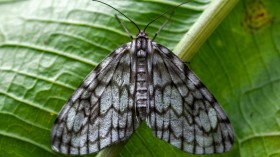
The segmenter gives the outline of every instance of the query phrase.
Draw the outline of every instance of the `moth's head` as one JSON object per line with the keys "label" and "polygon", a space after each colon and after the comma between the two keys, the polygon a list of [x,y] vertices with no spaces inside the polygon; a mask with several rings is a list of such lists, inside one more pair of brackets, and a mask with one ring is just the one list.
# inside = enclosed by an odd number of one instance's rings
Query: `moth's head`
{"label": "moth's head", "polygon": [[136,37],[137,38],[148,38],[148,34],[143,30],[140,30]]}

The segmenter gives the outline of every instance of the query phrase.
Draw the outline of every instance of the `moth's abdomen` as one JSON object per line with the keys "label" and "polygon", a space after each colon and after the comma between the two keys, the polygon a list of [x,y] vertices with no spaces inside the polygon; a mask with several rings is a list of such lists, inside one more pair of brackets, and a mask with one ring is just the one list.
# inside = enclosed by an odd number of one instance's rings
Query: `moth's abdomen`
{"label": "moth's abdomen", "polygon": [[136,57],[137,55],[136,66],[136,91],[135,98],[136,104],[137,116],[142,120],[144,120],[145,119],[148,112],[147,110],[148,108],[147,107],[149,102],[148,97],[148,93],[147,70],[147,54],[146,47],[147,41],[144,39],[141,38],[136,41],[137,42]]}

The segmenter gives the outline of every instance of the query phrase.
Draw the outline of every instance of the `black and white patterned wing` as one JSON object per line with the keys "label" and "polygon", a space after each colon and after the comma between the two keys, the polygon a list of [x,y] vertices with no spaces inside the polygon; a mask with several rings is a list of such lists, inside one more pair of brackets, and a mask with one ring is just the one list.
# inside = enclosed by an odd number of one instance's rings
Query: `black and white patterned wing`
{"label": "black and white patterned wing", "polygon": [[190,69],[175,55],[169,50],[163,46],[153,43],[154,49],[152,71],[153,84],[154,88],[153,92],[150,96],[150,113],[147,119],[147,124],[154,131],[155,136],[167,142],[184,151],[195,154],[203,154],[222,153],[229,150],[233,143],[233,130],[225,113],[214,98],[207,89]]}
{"label": "black and white patterned wing", "polygon": [[97,152],[103,148],[128,138],[138,126],[138,122],[134,118],[133,102],[130,90],[130,80],[131,82],[130,70],[131,60],[128,48],[130,43],[124,45],[113,52],[98,65],[87,77],[71,97],[60,112],[53,126],[51,134],[51,139],[52,147],[55,151],[66,154],[87,154]]}

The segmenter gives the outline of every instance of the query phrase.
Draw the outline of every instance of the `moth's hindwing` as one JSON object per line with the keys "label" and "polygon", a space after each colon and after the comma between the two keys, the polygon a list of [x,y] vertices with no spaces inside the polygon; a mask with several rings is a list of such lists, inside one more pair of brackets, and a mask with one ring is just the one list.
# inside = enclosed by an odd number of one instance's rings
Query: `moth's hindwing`
{"label": "moth's hindwing", "polygon": [[133,102],[131,93],[129,89],[131,82],[129,65],[131,64],[130,52],[128,47],[130,43],[128,43],[115,50],[96,67],[87,77],[74,93],[62,109],[57,118],[51,132],[51,140],[52,148],[56,151],[65,154],[70,154],[74,155],[79,154],[87,154],[97,152],[103,148],[113,144],[127,139],[133,132],[138,125],[138,123],[135,119],[135,115],[133,108]]}
{"label": "moth's hindwing", "polygon": [[199,154],[205,154],[222,153],[229,150],[233,143],[233,130],[226,115],[213,96],[192,71],[175,55],[165,47],[154,42],[153,45],[154,47],[152,67],[152,82],[154,89],[153,93],[150,93],[150,113],[147,119],[148,126],[152,129],[155,136],[173,145],[178,148],[190,153]]}

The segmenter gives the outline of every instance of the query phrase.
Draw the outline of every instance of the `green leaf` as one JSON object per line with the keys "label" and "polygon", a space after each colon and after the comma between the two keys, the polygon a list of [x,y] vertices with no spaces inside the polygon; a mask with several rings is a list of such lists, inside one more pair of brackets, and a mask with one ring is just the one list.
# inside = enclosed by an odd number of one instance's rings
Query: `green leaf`
{"label": "green leaf", "polygon": [[[0,150],[0,156],[27,156],[63,156],[52,151],[50,145],[50,129],[58,113],[64,104],[86,75],[107,55],[114,49],[131,40],[117,22],[114,17],[115,11],[108,7],[93,1],[68,1],[64,0],[46,1],[30,0],[32,1],[6,1],[0,4]],[[193,55],[190,66],[215,96],[225,110],[235,130],[235,143],[233,149],[225,154],[208,156],[242,156],[246,157],[257,156],[279,156],[279,126],[280,122],[279,101],[279,82],[280,74],[279,65],[280,25],[277,19],[279,2],[273,1],[263,2],[259,0],[247,0],[240,2],[200,49],[200,46],[221,19],[219,14],[225,14],[231,9],[226,7],[225,11],[218,7],[212,10],[217,17],[210,16],[214,23],[193,24],[198,21],[209,7],[210,1],[197,0],[179,7],[169,23],[156,38],[156,42],[174,50],[187,60]],[[195,156],[179,150],[152,136],[151,130],[143,123],[127,142],[104,151],[100,156],[134,156]],[[142,29],[150,21],[168,9],[182,2],[176,1],[131,1],[107,1],[133,19]],[[150,26],[147,32],[152,36],[166,19],[163,18]],[[196,29],[195,40],[189,40],[188,45],[184,41],[188,30]],[[124,23],[133,34],[137,34],[137,30],[126,18],[120,16]],[[200,53],[193,54],[198,48]],[[191,53],[185,58],[186,52]],[[202,33],[206,29],[206,33]]]}

